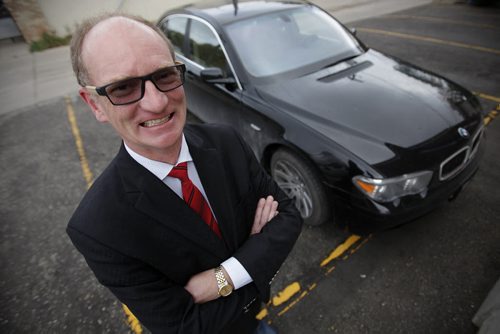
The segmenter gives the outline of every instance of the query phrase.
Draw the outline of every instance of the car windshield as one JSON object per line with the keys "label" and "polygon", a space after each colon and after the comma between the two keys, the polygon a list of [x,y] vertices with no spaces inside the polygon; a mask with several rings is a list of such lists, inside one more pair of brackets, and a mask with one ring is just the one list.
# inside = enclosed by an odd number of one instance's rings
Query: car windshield
{"label": "car windshield", "polygon": [[248,73],[254,77],[262,77],[274,75],[304,67],[313,64],[329,65],[360,54],[363,50],[356,40],[335,20],[326,13],[311,5],[257,16],[229,24],[225,27],[227,33]]}

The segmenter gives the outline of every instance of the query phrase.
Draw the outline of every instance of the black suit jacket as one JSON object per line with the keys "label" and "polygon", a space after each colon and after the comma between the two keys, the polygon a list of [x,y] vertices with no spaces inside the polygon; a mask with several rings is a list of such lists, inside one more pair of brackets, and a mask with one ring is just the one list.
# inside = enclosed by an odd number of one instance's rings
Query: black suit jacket
{"label": "black suit jacket", "polygon": [[[270,283],[293,246],[300,232],[302,221],[292,202],[278,187],[261,167],[248,146],[232,129],[213,125],[187,125],[184,131],[189,148],[204,188],[220,227],[223,239],[218,238],[193,210],[165,184],[130,157],[123,146],[115,158],[88,191],[68,224],[67,232],[77,249],[82,253],[98,280],[115,294],[120,301],[127,305],[143,324],[154,333],[196,333],[245,332],[253,329],[245,312],[255,300],[268,301]],[[253,278],[253,283],[234,291],[232,295],[202,304],[195,304],[190,294],[183,287],[192,275],[217,266],[231,256],[235,256]],[[272,194],[279,203],[279,215],[267,224],[261,233],[249,236],[258,199]]]}

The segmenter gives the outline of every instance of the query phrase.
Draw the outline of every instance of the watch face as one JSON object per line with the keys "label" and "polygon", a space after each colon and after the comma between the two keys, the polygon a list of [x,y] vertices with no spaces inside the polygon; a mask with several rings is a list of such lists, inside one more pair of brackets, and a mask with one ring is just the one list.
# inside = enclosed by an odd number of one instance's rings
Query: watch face
{"label": "watch face", "polygon": [[220,295],[224,297],[229,295],[229,293],[230,295],[233,289],[232,286],[228,284],[229,285],[226,285],[222,287],[221,287],[220,291]]}

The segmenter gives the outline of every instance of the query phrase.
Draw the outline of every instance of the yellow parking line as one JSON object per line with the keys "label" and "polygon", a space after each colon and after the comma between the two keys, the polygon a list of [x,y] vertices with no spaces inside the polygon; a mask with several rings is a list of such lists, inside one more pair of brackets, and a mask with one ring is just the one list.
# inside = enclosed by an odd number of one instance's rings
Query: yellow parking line
{"label": "yellow parking line", "polygon": [[402,33],[395,32],[378,29],[366,28],[357,28],[357,30],[363,32],[379,34],[396,37],[415,40],[428,42],[457,47],[479,51],[491,53],[500,55],[500,50],[474,45],[467,44],[458,42],[444,40],[431,37]]}
{"label": "yellow parking line", "polygon": [[73,107],[71,101],[70,97],[65,97],[67,113],[68,118],[74,138],[76,147],[80,160],[82,170],[88,189],[92,184],[94,178],[89,166],[88,162],[83,145],[83,143],[77,123]]}
{"label": "yellow parking line", "polygon": [[500,104],[498,104],[495,110],[490,111],[487,115],[483,120],[484,125],[487,126],[497,117],[500,111]]}
{"label": "yellow parking line", "polygon": [[[85,152],[83,142],[81,137],[74,110],[70,97],[67,96],[65,97],[67,114],[68,118],[74,138],[81,165],[82,170],[88,189],[92,185],[94,177],[92,172],[89,166],[88,160]],[[143,331],[139,321],[128,308],[124,303],[123,308],[128,324],[132,331],[136,334],[141,334]]]}
{"label": "yellow parking line", "polygon": [[258,320],[262,320],[266,317],[268,316],[268,312],[267,308],[263,308],[256,316],[257,321]]}
{"label": "yellow parking line", "polygon": [[443,18],[423,16],[403,15],[388,15],[379,17],[382,19],[386,18],[407,19],[426,21],[445,23],[460,25],[481,28],[492,29],[496,30],[500,30],[498,26],[487,24],[483,24],[473,23],[465,21],[454,20]]}
{"label": "yellow parking line", "polygon": [[273,306],[278,306],[286,302],[297,293],[301,290],[300,284],[298,282],[294,282],[281,291],[275,296],[272,298],[272,302]]}
{"label": "yellow parking line", "polygon": [[136,334],[142,334],[143,330],[139,321],[129,309],[125,304],[122,304],[123,309],[126,316],[127,323],[130,329]]}
{"label": "yellow parking line", "polygon": [[497,117],[499,112],[500,112],[500,97],[497,97],[478,92],[474,92],[475,95],[483,99],[489,100],[497,103],[496,107],[492,110],[483,118],[483,122],[485,126],[487,126]]}
{"label": "yellow parking line", "polygon": [[321,262],[320,266],[323,267],[325,266],[333,260],[338,257],[345,253],[346,249],[347,250],[355,243],[360,239],[360,236],[356,235],[351,235],[345,242],[340,245],[334,250],[332,251],[330,255]]}
{"label": "yellow parking line", "polygon": [[[335,259],[344,261],[361,248],[371,237],[371,235],[363,238],[356,235],[350,235],[344,242],[339,245],[330,253],[328,257],[323,260],[317,270],[317,275],[313,278],[316,280],[309,284],[307,288],[301,291],[301,284],[298,282],[294,282],[286,287],[280,292],[277,293],[266,306],[260,311],[256,317],[258,320],[262,320],[267,317],[272,318],[267,320],[268,323],[272,323],[273,314],[276,317],[280,317],[294,307],[312,291],[317,287],[320,279],[332,273],[335,269],[336,265],[326,266]],[[288,303],[280,310],[275,310],[284,303]],[[290,301],[291,298],[297,295],[300,294],[296,298]]]}
{"label": "yellow parking line", "polygon": [[490,100],[495,102],[500,103],[500,97],[497,97],[493,96],[478,92],[474,92],[474,94],[481,98],[488,100]]}
{"label": "yellow parking line", "polygon": [[282,310],[278,313],[278,316],[281,316],[287,312],[293,307],[306,296],[310,293],[309,292],[316,288],[317,284],[312,284],[308,289],[308,290],[303,291],[302,294],[293,301]]}

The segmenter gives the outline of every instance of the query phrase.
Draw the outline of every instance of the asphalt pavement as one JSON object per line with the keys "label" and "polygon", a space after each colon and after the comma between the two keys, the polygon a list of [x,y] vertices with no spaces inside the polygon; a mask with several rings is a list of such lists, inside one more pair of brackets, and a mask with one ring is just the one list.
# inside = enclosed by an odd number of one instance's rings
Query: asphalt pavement
{"label": "asphalt pavement", "polygon": [[[98,124],[77,95],[77,86],[70,68],[68,47],[62,47],[31,54],[24,43],[0,41],[0,163],[2,173],[0,189],[0,333],[131,333],[119,302],[96,282],[79,253],[75,251],[64,232],[67,221],[93,178],[103,170],[120,145],[120,140],[107,125]],[[500,274],[499,192],[500,148],[500,124],[497,119],[489,128],[487,150],[481,170],[457,200],[412,224],[381,234],[358,238],[330,223],[317,228],[305,228],[295,249],[277,278],[273,292],[275,297],[262,316],[285,333],[473,333],[477,330],[471,320]],[[426,36],[442,41],[459,41],[463,44],[498,50],[499,10],[477,10],[445,1],[430,5],[430,1],[398,1],[386,0],[317,1],[350,27],[356,27],[360,38],[369,45],[442,74],[484,96],[481,101],[488,112],[500,102],[499,55],[411,37]],[[466,29],[460,30],[457,21],[470,24]],[[497,301],[500,293],[497,289],[489,301]],[[77,137],[86,154],[80,154]]]}

